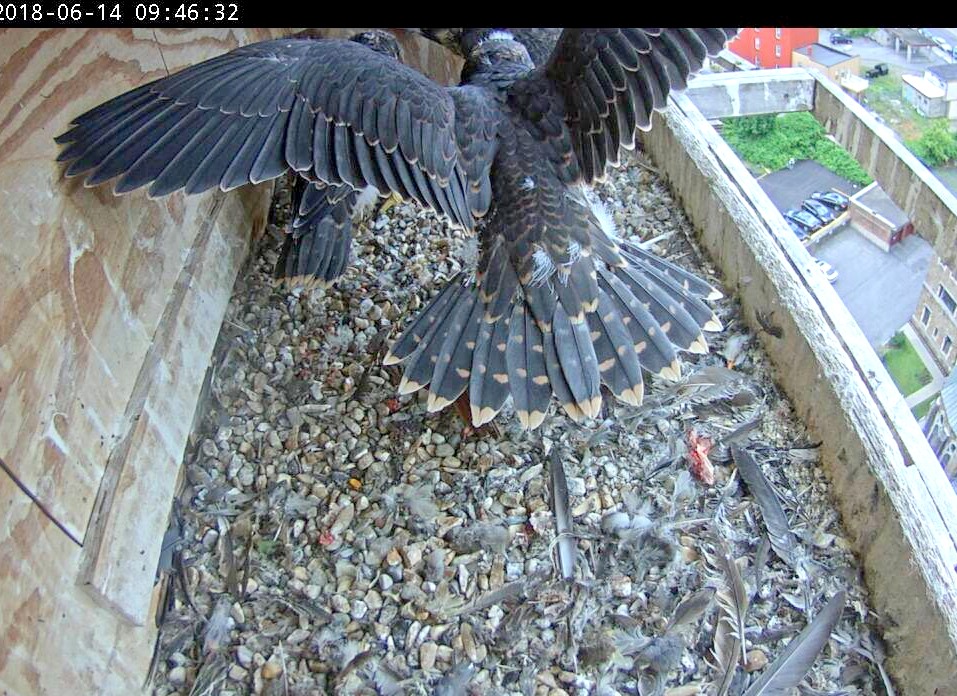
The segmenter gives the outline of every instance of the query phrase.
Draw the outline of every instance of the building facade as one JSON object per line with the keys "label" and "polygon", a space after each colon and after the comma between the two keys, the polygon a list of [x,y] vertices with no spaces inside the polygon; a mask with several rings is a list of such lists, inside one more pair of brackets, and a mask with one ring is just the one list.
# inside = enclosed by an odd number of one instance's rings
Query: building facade
{"label": "building facade", "polygon": [[[957,279],[936,255],[928,269],[914,316],[911,322],[946,375],[957,363],[957,295]],[[955,402],[954,415],[957,420],[957,402]]]}
{"label": "building facade", "polygon": [[792,67],[792,55],[794,51],[817,41],[819,29],[815,28],[744,28],[728,45],[728,49],[760,68]]}
{"label": "building facade", "polygon": [[805,46],[797,48],[793,51],[792,66],[817,70],[827,75],[831,80],[840,83],[842,77],[846,75],[860,76],[860,57],[851,55],[847,53],[820,43],[814,42]]}
{"label": "building facade", "polygon": [[941,89],[943,93],[942,99],[944,106],[942,115],[949,119],[952,130],[957,128],[957,63],[933,65],[925,71],[924,78]]}
{"label": "building facade", "polygon": [[949,478],[953,481],[957,475],[957,416],[957,372],[953,372],[945,381],[938,397],[932,405],[922,424],[922,429],[937,457]]}

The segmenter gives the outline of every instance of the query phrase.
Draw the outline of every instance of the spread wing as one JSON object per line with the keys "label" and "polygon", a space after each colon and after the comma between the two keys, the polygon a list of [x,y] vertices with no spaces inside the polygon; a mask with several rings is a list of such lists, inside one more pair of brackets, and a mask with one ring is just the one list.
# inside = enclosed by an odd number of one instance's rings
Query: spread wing
{"label": "spread wing", "polygon": [[559,134],[554,119],[561,119],[569,130],[581,177],[588,183],[601,177],[608,162],[617,163],[620,147],[633,148],[636,129],[648,130],[652,111],[664,107],[671,88],[683,89],[690,74],[699,69],[707,56],[716,54],[737,31],[730,29],[626,29],[564,29],[547,63],[510,87],[510,98],[523,113],[554,137]]}
{"label": "spread wing", "polygon": [[494,153],[494,132],[473,121],[487,116],[461,88],[445,89],[412,69],[353,41],[289,39],[250,44],[123,94],[79,116],[57,142],[67,145],[57,159],[71,162],[66,175],[86,174],[87,186],[120,176],[114,190],[120,194],[148,184],[150,195],[159,197],[180,189],[193,194],[218,186],[223,190],[276,178],[290,169],[329,185],[347,185],[357,190],[371,185],[385,195],[390,191],[429,206],[469,229],[488,206],[488,169]]}

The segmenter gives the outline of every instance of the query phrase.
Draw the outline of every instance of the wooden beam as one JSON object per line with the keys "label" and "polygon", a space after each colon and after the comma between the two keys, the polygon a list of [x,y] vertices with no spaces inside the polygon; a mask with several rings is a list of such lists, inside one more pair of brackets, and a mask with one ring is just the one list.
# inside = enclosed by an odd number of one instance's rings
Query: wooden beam
{"label": "wooden beam", "polygon": [[850,97],[836,84],[818,72],[811,72],[816,83],[813,113],[816,118],[880,185],[892,200],[908,215],[918,233],[933,244],[935,251],[947,266],[957,268],[957,198],[906,147],[888,127],[878,122],[870,112]]}
{"label": "wooden beam", "polygon": [[[941,509],[941,499],[917,466],[906,466],[909,457],[925,470],[937,463],[884,369],[834,291],[817,272],[808,253],[791,234],[781,216],[739,160],[685,95],[677,95],[643,142],[676,191],[693,223],[700,229],[701,240],[742,302],[743,312],[778,369],[777,377],[799,414],[822,442],[823,462],[845,526],[860,557],[876,608],[884,618],[890,653],[888,665],[906,694],[947,693],[957,677],[957,574],[952,515]],[[763,331],[755,318],[758,310],[782,329],[780,339]]]}
{"label": "wooden beam", "polygon": [[689,82],[686,93],[705,117],[710,120],[720,118],[812,110],[813,106],[815,80],[806,70],[794,68],[710,74],[698,76]]}

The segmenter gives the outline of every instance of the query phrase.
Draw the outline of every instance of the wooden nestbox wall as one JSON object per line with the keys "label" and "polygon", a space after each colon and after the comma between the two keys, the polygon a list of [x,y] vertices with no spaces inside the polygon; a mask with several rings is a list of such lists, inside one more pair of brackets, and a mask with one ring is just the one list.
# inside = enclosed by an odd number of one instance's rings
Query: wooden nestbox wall
{"label": "wooden nestbox wall", "polygon": [[[0,30],[0,308],[0,651],[0,694],[131,693],[142,685],[155,640],[152,600],[157,563],[181,461],[206,371],[234,281],[253,240],[265,227],[272,187],[267,185],[189,197],[179,194],[151,201],[143,190],[115,198],[108,184],[86,189],[79,179],[65,179],[54,137],[66,130],[72,118],[115,95],[246,43],[295,34],[293,29]],[[406,62],[445,82],[455,82],[459,69],[445,51],[400,34]],[[329,34],[348,37],[359,29],[337,29]]]}

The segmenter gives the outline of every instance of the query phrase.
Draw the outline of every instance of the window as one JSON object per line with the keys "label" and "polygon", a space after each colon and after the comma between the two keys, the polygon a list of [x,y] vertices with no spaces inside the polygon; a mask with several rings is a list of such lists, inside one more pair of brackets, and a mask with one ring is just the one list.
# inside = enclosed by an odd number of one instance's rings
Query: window
{"label": "window", "polygon": [[760,38],[756,37],[754,40],[754,46],[755,50],[759,50],[760,48]]}
{"label": "window", "polygon": [[933,337],[936,338],[939,334],[939,329],[935,327],[933,331]]}
{"label": "window", "polygon": [[948,356],[953,344],[952,340],[949,336],[945,336],[942,345],[942,350],[945,356],[946,354]]}
{"label": "window", "polygon": [[776,44],[775,49],[775,56],[777,57],[781,57],[782,51],[781,46]]}
{"label": "window", "polygon": [[776,39],[780,39],[782,35],[782,29],[780,28],[775,28],[775,37]]}
{"label": "window", "polygon": [[939,286],[938,295],[944,305],[951,314],[954,314],[957,309],[957,303],[947,290],[944,289],[943,286]]}
{"label": "window", "polygon": [[921,318],[921,323],[926,326],[928,325],[931,315],[930,309],[926,306],[924,306]]}

